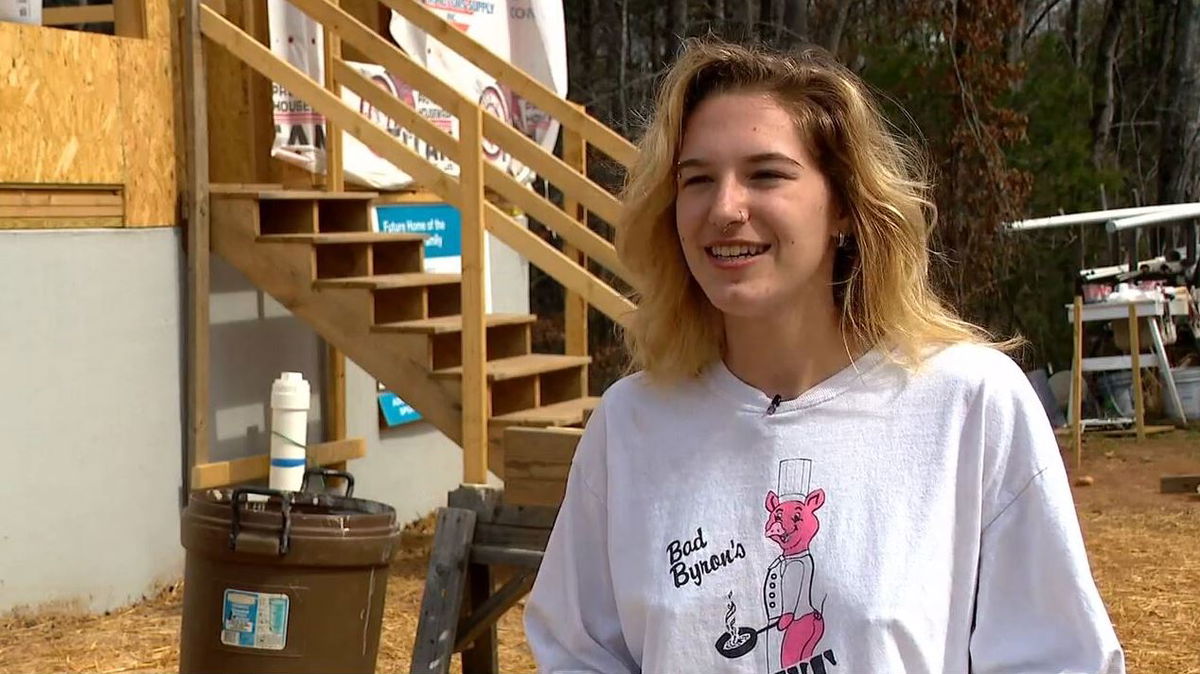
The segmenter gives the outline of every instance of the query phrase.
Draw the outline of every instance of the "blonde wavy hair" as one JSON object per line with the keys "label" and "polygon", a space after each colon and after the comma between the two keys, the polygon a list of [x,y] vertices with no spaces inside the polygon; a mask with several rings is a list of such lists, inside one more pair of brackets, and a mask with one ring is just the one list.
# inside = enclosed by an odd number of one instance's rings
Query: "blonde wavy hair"
{"label": "blonde wavy hair", "polygon": [[917,367],[933,345],[987,341],[982,330],[961,319],[936,296],[929,283],[929,237],[936,214],[923,155],[891,131],[863,82],[824,51],[812,47],[791,55],[707,39],[690,40],[662,83],[648,129],[639,143],[640,158],[630,171],[622,197],[624,206],[616,240],[618,254],[631,273],[637,310],[623,333],[632,357],[631,370],[643,370],[656,379],[674,380],[698,375],[721,355],[724,344],[723,319],[689,272],[677,234],[675,217],[676,169],[683,131],[690,114],[707,98],[726,93],[766,93],[788,112],[850,222],[850,245],[838,249],[832,291],[840,309],[846,342],[866,349],[885,342],[893,347],[894,357],[905,366]]}

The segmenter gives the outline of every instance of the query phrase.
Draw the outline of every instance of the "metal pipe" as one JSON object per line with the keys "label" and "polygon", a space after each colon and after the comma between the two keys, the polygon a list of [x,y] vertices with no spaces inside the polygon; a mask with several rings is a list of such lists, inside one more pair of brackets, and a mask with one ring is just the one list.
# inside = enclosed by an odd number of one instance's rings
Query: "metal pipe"
{"label": "metal pipe", "polygon": [[1163,209],[1171,208],[1177,205],[1158,205],[1152,206],[1135,207],[1051,216],[1005,223],[1004,228],[1013,231],[1020,231],[1106,222],[1114,218],[1120,218],[1158,212]]}
{"label": "metal pipe", "polygon": [[1200,217],[1200,202],[1187,204],[1176,204],[1167,209],[1157,212],[1118,218],[1109,220],[1106,225],[1107,231],[1114,232],[1177,220]]}

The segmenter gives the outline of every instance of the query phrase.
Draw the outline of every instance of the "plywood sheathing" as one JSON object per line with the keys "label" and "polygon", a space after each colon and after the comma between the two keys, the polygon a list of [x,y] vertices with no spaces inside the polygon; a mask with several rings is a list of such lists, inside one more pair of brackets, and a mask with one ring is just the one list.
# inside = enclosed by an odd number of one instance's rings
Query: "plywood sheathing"
{"label": "plywood sheathing", "polygon": [[170,46],[172,30],[172,13],[170,0],[145,0],[146,6],[146,38],[150,41],[161,46]]}
{"label": "plywood sheathing", "polygon": [[[208,106],[210,181],[218,183],[251,183],[274,182],[268,164],[274,130],[271,112],[271,84],[223,48],[215,47],[206,50],[206,66]],[[265,43],[268,32],[265,1],[260,0],[225,0],[225,17]]]}
{"label": "plywood sheathing", "polygon": [[125,161],[126,226],[133,227],[174,225],[177,187],[172,89],[171,56],[168,43],[122,39],[119,52],[122,130]]}
{"label": "plywood sheathing", "polygon": [[5,23],[0,24],[0,114],[0,182],[29,183],[123,184],[125,171],[122,147],[119,86],[118,40],[102,35]]}

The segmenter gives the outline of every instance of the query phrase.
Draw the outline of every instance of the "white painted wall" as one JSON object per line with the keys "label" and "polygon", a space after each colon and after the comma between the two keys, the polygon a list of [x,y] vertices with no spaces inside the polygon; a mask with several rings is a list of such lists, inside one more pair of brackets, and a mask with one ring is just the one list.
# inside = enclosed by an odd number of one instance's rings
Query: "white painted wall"
{"label": "white painted wall", "polygon": [[181,574],[183,554],[178,535],[178,505],[182,460],[180,400],[182,370],[179,243],[176,229],[149,230],[0,232],[0,455],[7,474],[0,492],[0,613],[20,605],[68,604],[99,612],[124,605]]}

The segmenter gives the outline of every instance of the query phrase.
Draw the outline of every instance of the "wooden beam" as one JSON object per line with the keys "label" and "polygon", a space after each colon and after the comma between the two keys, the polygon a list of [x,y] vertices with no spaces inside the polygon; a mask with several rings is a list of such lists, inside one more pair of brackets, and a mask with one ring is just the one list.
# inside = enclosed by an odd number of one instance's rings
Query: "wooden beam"
{"label": "wooden beam", "polygon": [[591,274],[526,228],[521,226],[490,203],[487,207],[487,228],[502,241],[567,288],[579,294],[590,304],[620,325],[627,325],[636,307],[615,290]]}
{"label": "wooden beam", "polygon": [[[382,157],[411,175],[416,180],[436,192],[453,205],[461,207],[458,181],[433,166],[421,156],[366,118],[290,64],[280,59],[269,50],[208,7],[201,7],[201,26],[206,37],[224,47],[252,68],[269,79],[283,86],[328,119],[331,119]],[[324,0],[297,0],[296,4],[315,4],[330,7]],[[350,21],[355,21],[335,6],[331,8]]]}
{"label": "wooden beam", "polygon": [[488,469],[487,425],[489,416],[486,348],[485,291],[486,260],[485,256],[484,165],[481,109],[476,106],[460,115],[460,184],[462,191],[461,221],[462,257],[462,291],[461,300],[462,328],[462,383],[464,482],[471,484],[486,484]]}
{"label": "wooden beam", "polygon": [[79,6],[47,7],[42,10],[42,25],[49,26],[71,25],[89,23],[113,23],[115,19],[115,6],[111,5],[91,5]]}
{"label": "wooden beam", "polygon": [[422,4],[408,0],[380,0],[386,5],[470,62],[501,81],[542,110],[559,120],[563,125],[578,130],[587,141],[626,167],[631,167],[637,158],[637,149],[613,130],[595,120],[529,75],[469,37]]}
{"label": "wooden beam", "polygon": [[[453,650],[461,653],[460,658],[463,672],[469,674],[499,674],[498,639],[496,620],[504,613],[495,614],[496,606],[492,604],[495,576],[491,566],[478,564],[468,564],[467,585],[458,628],[468,627],[471,631],[470,638],[464,640],[462,633],[457,630]],[[477,616],[483,621],[473,624],[470,619]],[[482,611],[489,611],[488,615],[483,615]]]}
{"label": "wooden beam", "polygon": [[[1142,385],[1139,320],[1137,314],[1136,305],[1130,304],[1128,308],[1129,339],[1132,361],[1132,383],[1135,406],[1135,420],[1136,436],[1139,441],[1145,439],[1144,403]],[[1165,366],[1169,368],[1169,363]]]}
{"label": "wooden beam", "polygon": [[1196,493],[1200,487],[1200,474],[1195,475],[1185,475],[1163,476],[1160,480],[1160,487],[1161,493]]}
{"label": "wooden beam", "polygon": [[124,206],[120,203],[115,204],[79,205],[11,205],[0,204],[0,218],[11,218],[59,217],[70,218],[103,217],[121,217],[124,213]]}
{"label": "wooden beam", "polygon": [[210,354],[209,309],[210,275],[210,222],[207,105],[207,86],[201,34],[202,13],[214,11],[199,4],[198,0],[185,0],[181,46],[187,164],[185,194],[187,211],[186,226],[187,260],[187,351],[186,355],[188,428],[186,441],[189,468],[209,461],[209,380]]}
{"label": "wooden beam", "polygon": [[[215,488],[257,480],[266,479],[269,475],[269,453],[226,461],[198,464],[191,469],[190,487],[192,491]],[[361,437],[333,442],[310,444],[307,448],[307,459],[309,464],[323,467],[340,464],[366,456],[366,443]]]}
{"label": "wooden beam", "polygon": [[347,433],[346,406],[346,383],[345,378],[346,356],[335,346],[326,342],[326,377],[324,398],[325,402],[325,433],[327,442],[345,439]]}
{"label": "wooden beam", "polygon": [[505,453],[505,501],[513,505],[544,506],[557,507],[562,501],[573,456],[583,432],[580,428],[527,428],[513,427],[505,430],[503,442]]}
{"label": "wooden beam", "polygon": [[532,569],[523,569],[511,578],[500,590],[489,596],[475,607],[473,612],[460,623],[457,632],[457,638],[454,651],[462,651],[489,628],[494,629],[498,620],[532,589],[536,574]]}

